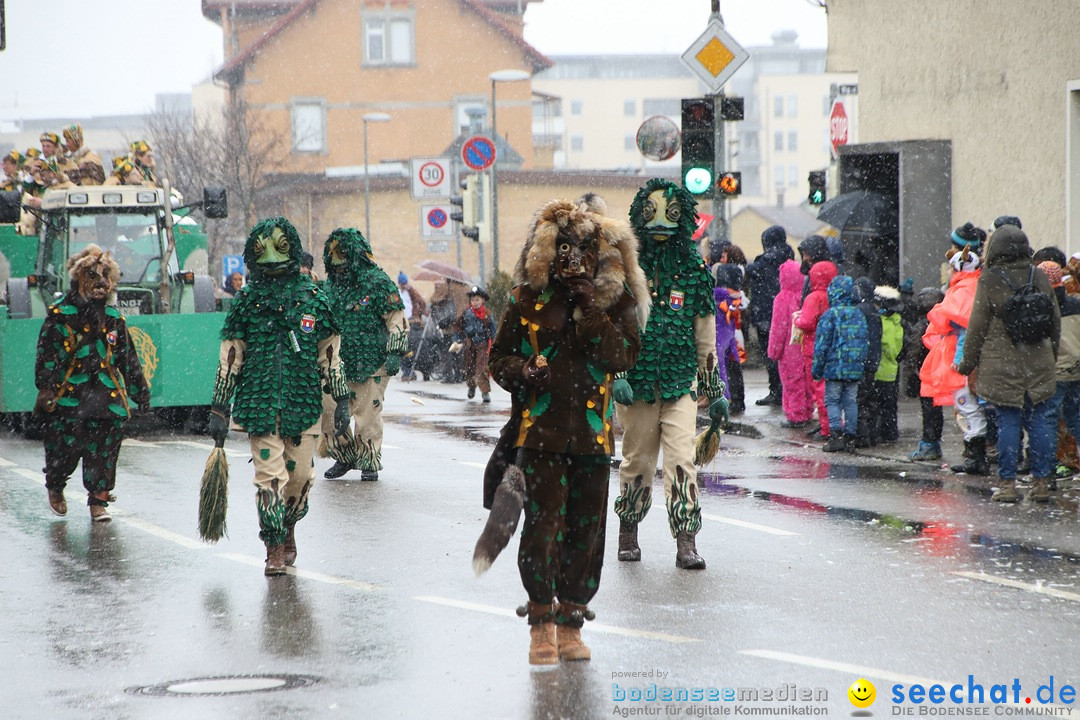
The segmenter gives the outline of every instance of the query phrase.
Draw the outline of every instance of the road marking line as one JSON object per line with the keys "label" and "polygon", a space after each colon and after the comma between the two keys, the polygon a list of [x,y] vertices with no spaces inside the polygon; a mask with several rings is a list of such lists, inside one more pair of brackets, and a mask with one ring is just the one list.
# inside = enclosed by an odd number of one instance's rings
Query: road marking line
{"label": "road marking line", "polygon": [[947,686],[951,684],[927,678],[901,674],[877,668],[863,666],[782,652],[766,650],[740,650],[740,654],[828,670],[833,670],[855,677],[872,677],[900,683],[907,685],[920,684],[926,687],[936,684]]}
{"label": "road marking line", "polygon": [[124,438],[122,443],[129,446],[142,447],[159,447],[158,443],[142,441],[130,438]]}
{"label": "road marking line", "polygon": [[1076,602],[1080,602],[1080,594],[1043,586],[1031,584],[987,574],[964,571],[955,571],[950,574],[966,578],[1000,585],[1026,591]]}
{"label": "road marking line", "polygon": [[[381,586],[370,583],[333,576],[313,571],[291,567],[286,567],[286,574],[292,575],[333,585],[340,585],[367,592],[373,592],[383,590]],[[264,567],[266,561],[257,557],[235,553],[218,553],[217,556],[230,560],[257,567]]]}
{"label": "road marking line", "polygon": [[12,467],[17,464],[13,462],[2,458],[0,458],[0,468]]}
{"label": "road marking line", "polygon": [[711,520],[736,526],[781,536],[797,536],[798,533],[735,519],[706,513],[702,513],[701,517]]}
{"label": "road marking line", "polygon": [[388,449],[394,449],[392,450],[403,449],[399,446],[396,446],[384,443],[381,448]]}
{"label": "road marking line", "polygon": [[486,469],[486,464],[476,462],[466,461],[460,461],[459,459],[458,463],[464,465],[475,468]]}
{"label": "road marking line", "polygon": [[147,533],[190,549],[203,550],[209,549],[208,545],[183,535],[170,531],[138,518],[126,516],[122,513],[114,510],[112,514],[117,521],[130,525]]}
{"label": "road marking line", "polygon": [[[643,630],[639,630],[590,622],[588,626],[589,631],[656,640],[679,644],[701,642],[700,638],[695,638]],[[517,617],[515,612],[504,608],[433,596],[414,596],[414,600],[472,611],[481,612],[507,617]]]}
{"label": "road marking line", "polygon": [[20,475],[36,482],[41,485],[45,485],[45,479],[42,473],[33,471],[19,467],[13,467],[12,471]]}

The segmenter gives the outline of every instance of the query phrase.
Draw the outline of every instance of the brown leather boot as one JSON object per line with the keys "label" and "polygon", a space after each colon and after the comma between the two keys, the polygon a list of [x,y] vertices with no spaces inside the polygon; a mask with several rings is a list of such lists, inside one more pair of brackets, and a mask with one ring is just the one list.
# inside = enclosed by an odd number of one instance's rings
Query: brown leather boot
{"label": "brown leather boot", "polygon": [[287,566],[294,566],[297,555],[297,549],[295,537],[295,525],[288,527],[288,533],[284,545],[284,561]]}
{"label": "brown leather boot", "polygon": [[111,521],[111,516],[105,506],[99,505],[90,505],[89,507],[91,520],[94,522],[107,522]]}
{"label": "brown leather boot", "polygon": [[559,606],[558,613],[559,618],[566,621],[557,626],[557,645],[559,661],[578,661],[591,659],[591,653],[589,647],[584,644],[581,638],[581,627],[584,621],[586,606],[567,603],[563,603]]}
{"label": "brown leather boot", "polygon": [[284,544],[277,544],[279,545],[267,546],[267,555],[264,572],[265,576],[273,576],[282,575],[286,573],[285,552],[285,548]]}
{"label": "brown leather boot", "polygon": [[530,627],[529,663],[533,665],[552,665],[557,664],[559,657],[557,645],[556,627],[551,605],[539,605],[530,601],[527,606],[527,611]]}
{"label": "brown leather boot", "polygon": [[48,490],[48,499],[51,511],[58,516],[65,516],[67,512],[67,506],[63,490]]}
{"label": "brown leather boot", "polygon": [[618,561],[640,561],[641,557],[641,553],[637,537],[638,524],[620,520]]}
{"label": "brown leather boot", "polygon": [[1031,488],[1027,494],[1028,500],[1041,503],[1049,502],[1051,496],[1049,479],[1045,478],[1035,478]]}
{"label": "brown leather boot", "polygon": [[1015,503],[1019,500],[1016,485],[1014,480],[1008,480],[997,490],[993,494],[991,499],[996,502]]}
{"label": "brown leather boot", "polygon": [[706,565],[705,560],[697,553],[696,546],[695,535],[685,531],[679,531],[676,536],[677,544],[676,566],[682,569],[689,569],[694,570],[705,569]]}

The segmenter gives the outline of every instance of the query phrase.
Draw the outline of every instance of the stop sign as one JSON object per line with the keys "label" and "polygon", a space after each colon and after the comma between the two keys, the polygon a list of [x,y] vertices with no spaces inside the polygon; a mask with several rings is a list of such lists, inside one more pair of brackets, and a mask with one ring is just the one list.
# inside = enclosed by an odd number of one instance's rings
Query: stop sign
{"label": "stop sign", "polygon": [[830,116],[830,140],[834,156],[838,156],[840,147],[848,143],[849,133],[849,120],[844,105],[841,101],[837,100],[833,104]]}

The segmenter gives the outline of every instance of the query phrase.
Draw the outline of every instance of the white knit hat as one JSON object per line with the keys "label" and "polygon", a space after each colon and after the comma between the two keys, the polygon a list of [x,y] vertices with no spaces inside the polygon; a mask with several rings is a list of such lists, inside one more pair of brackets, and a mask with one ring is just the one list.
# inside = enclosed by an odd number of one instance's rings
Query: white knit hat
{"label": "white knit hat", "polygon": [[976,270],[980,265],[980,259],[977,253],[965,249],[956,253],[950,258],[949,263],[952,268],[958,272],[968,272]]}

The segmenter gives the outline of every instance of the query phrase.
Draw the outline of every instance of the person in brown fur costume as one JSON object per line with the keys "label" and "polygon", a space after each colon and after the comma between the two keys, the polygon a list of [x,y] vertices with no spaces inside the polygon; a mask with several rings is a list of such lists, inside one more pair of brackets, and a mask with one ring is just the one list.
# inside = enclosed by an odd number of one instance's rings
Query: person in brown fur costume
{"label": "person in brown fur costume", "polygon": [[46,420],[44,441],[46,485],[50,507],[60,517],[68,512],[63,489],[80,460],[92,521],[110,521],[107,506],[115,485],[117,461],[123,436],[123,423],[131,416],[134,403],[141,411],[150,409],[150,391],[123,317],[113,305],[120,269],[109,253],[92,244],[68,259],[70,290],[49,309],[39,335],[35,375],[38,394],[34,412]]}
{"label": "person in brown fur costume", "polygon": [[504,430],[504,437],[516,450],[516,465],[524,475],[525,518],[518,555],[519,575],[528,594],[527,615],[531,627],[530,664],[547,664],[591,658],[580,633],[589,603],[598,590],[603,562],[611,454],[614,444],[612,382],[615,375],[632,367],[640,349],[639,328],[647,318],[649,295],[636,255],[636,240],[628,222],[603,216],[603,201],[591,194],[575,201],[551,201],[537,211],[515,271],[515,285],[491,350],[490,368],[495,381],[512,394],[515,433]]}

